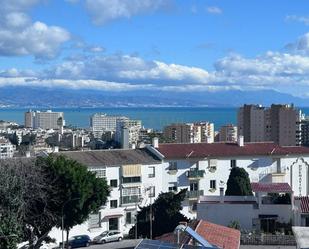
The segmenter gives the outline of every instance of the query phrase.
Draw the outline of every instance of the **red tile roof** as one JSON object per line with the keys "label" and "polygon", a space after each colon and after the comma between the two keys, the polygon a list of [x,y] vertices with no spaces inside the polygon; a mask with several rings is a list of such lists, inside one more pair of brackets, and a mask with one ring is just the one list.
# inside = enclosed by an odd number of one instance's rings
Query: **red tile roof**
{"label": "red tile roof", "polygon": [[[220,248],[229,249],[239,249],[240,241],[240,231],[230,228],[212,223],[202,220],[194,221],[194,223],[190,223],[189,226],[210,243]],[[171,243],[175,243],[175,233],[168,233],[156,238],[158,240]],[[191,241],[189,236],[185,235],[181,237],[181,244],[188,244],[193,241]]]}
{"label": "red tile roof", "polygon": [[300,200],[300,209],[301,213],[309,213],[309,196],[303,196],[299,197],[295,197],[296,200]]}
{"label": "red tile roof", "polygon": [[215,157],[245,156],[268,155],[278,155],[301,154],[309,154],[309,147],[297,146],[289,146],[283,147],[271,142],[261,143],[245,143],[242,147],[235,143],[213,143],[209,144],[205,143],[185,144],[159,144],[158,151],[162,154],[168,159],[196,158]]}
{"label": "red tile roof", "polygon": [[252,192],[257,192],[274,193],[291,193],[293,192],[289,184],[287,183],[262,183],[255,182],[251,183]]}
{"label": "red tile roof", "polygon": [[238,230],[219,225],[205,221],[201,220],[199,224],[197,226],[195,231],[200,235],[205,238],[208,242],[221,248],[228,249],[238,249],[240,245],[240,231]]}

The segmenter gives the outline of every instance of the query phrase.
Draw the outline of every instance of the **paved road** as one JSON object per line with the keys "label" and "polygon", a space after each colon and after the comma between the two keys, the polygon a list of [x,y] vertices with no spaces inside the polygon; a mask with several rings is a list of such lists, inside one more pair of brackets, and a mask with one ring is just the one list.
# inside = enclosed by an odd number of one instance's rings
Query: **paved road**
{"label": "paved road", "polygon": [[135,247],[139,242],[141,240],[124,240],[120,242],[114,242],[103,244],[97,245],[93,245],[87,248],[92,249],[131,249],[135,248]]}

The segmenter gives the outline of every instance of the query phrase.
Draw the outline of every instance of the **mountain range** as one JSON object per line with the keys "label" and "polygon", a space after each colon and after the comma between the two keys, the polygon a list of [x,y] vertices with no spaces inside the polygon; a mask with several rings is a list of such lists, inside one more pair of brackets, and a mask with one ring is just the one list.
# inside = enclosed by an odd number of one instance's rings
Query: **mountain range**
{"label": "mountain range", "polygon": [[246,103],[259,104],[268,106],[274,103],[293,103],[297,106],[309,106],[309,99],[292,96],[292,95],[271,90],[247,91],[235,90],[210,92],[206,91],[196,92],[165,92],[159,90],[155,92],[151,91],[136,91],[110,92],[94,90],[49,88],[43,87],[36,88],[32,87],[14,87],[9,86],[0,88],[0,107],[20,108],[21,107],[29,108],[30,107],[34,108],[77,107],[83,108],[84,107],[174,107],[178,106],[195,107],[199,106],[218,107],[237,107]]}

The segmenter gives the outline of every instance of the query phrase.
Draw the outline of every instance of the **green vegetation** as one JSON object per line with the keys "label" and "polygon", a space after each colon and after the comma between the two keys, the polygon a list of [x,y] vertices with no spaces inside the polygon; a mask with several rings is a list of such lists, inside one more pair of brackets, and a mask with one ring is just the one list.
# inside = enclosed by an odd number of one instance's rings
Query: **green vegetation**
{"label": "green vegetation", "polygon": [[[186,193],[186,189],[185,189],[176,194],[171,192],[161,193],[152,205],[152,221],[152,239],[165,233],[172,232],[179,223],[183,221],[188,222],[188,218],[181,214],[179,210],[182,210],[181,202],[184,200]],[[137,237],[150,237],[150,206],[144,207],[138,212],[137,219]],[[135,234],[136,224],[130,230],[129,234],[130,238],[135,238]]]}
{"label": "green vegetation", "polygon": [[68,231],[75,225],[80,224],[87,220],[90,213],[95,212],[105,203],[109,192],[107,183],[104,179],[96,178],[94,173],[89,172],[86,167],[75,161],[66,158],[62,156],[56,157],[39,158],[36,160],[29,159],[25,160],[18,159],[12,160],[0,160],[0,248],[4,248],[15,249],[17,243],[28,240],[30,249],[35,249],[40,247],[43,241],[50,241],[48,234],[54,226],[61,227],[61,221],[64,216],[64,228]]}
{"label": "green vegetation", "polygon": [[237,167],[233,167],[231,170],[228,181],[227,182],[227,188],[225,194],[225,195],[230,196],[248,196],[253,195],[250,182],[249,176],[245,169]]}

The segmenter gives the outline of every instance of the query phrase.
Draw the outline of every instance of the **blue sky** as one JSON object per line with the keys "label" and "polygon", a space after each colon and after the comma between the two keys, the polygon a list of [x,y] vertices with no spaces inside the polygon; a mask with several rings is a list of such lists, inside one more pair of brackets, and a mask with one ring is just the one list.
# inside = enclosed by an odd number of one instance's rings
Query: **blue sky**
{"label": "blue sky", "polygon": [[218,0],[53,0],[0,0],[0,86],[18,85],[94,89],[109,91],[159,90],[166,91],[215,91],[235,89],[245,90],[272,89],[304,97],[309,96],[309,0],[287,0],[277,1],[255,0],[250,1]]}

